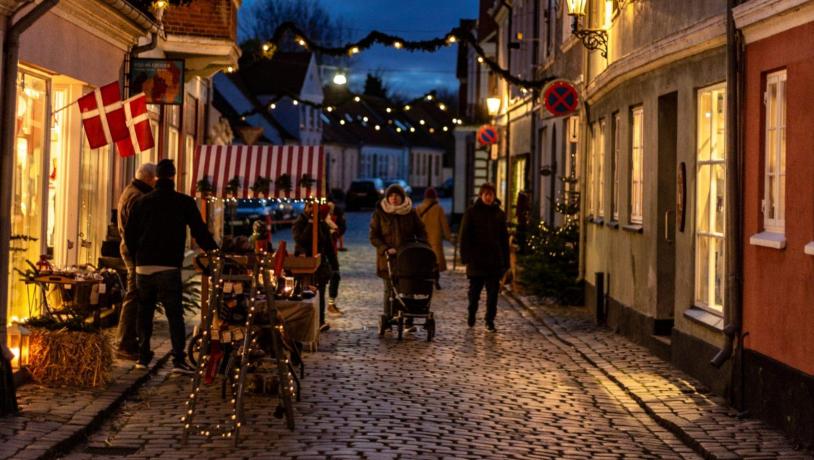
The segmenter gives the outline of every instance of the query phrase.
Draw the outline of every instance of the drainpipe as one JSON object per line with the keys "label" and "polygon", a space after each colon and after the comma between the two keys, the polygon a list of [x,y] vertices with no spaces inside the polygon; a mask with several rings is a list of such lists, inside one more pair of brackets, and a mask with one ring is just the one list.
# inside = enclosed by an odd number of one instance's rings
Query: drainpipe
{"label": "drainpipe", "polygon": [[[16,119],[16,93],[20,37],[27,29],[57,4],[59,0],[43,0],[20,19],[6,29],[3,47],[2,91],[2,105],[0,151],[0,276],[4,277],[4,281],[8,279],[9,267],[11,225],[11,210],[14,156],[14,139]],[[2,368],[10,373],[11,369],[10,363],[6,358],[8,350],[6,344],[7,336],[8,294],[7,283],[0,281],[0,347],[2,347]],[[8,387],[3,386],[9,394],[2,395],[3,401],[15,401],[11,405],[3,404],[3,408],[16,412],[16,398],[13,383]],[[13,381],[9,375],[7,381]],[[7,378],[4,374],[1,378]]]}
{"label": "drainpipe", "polygon": [[[726,225],[729,234],[726,243],[727,284],[725,312],[726,325],[724,329],[725,344],[709,363],[718,369],[733,356],[736,342],[741,346],[742,318],[741,277],[742,265],[742,250],[741,239],[743,206],[741,181],[742,177],[742,125],[739,111],[743,80],[740,70],[743,54],[739,31],[735,27],[732,10],[740,0],[727,0],[727,124],[729,128],[727,132],[727,198],[729,202],[726,214]],[[734,382],[735,367],[733,364],[731,381]]]}
{"label": "drainpipe", "polygon": [[[532,91],[531,115],[530,128],[530,143],[531,163],[530,168],[532,179],[532,215],[534,219],[539,218],[540,205],[543,197],[541,180],[540,175],[540,159],[538,149],[537,106],[539,94],[539,90],[535,88]],[[532,72],[536,77],[536,72],[539,62],[540,24],[539,18],[540,14],[540,2],[535,0],[533,9],[532,58]]]}

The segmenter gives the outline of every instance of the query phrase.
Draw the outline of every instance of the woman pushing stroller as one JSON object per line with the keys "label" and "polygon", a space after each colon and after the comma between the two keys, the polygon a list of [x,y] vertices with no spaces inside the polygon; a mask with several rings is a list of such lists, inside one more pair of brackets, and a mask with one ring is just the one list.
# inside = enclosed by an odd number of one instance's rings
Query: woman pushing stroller
{"label": "woman pushing stroller", "polygon": [[383,198],[376,207],[370,222],[369,239],[377,252],[377,275],[384,280],[384,315],[390,319],[394,315],[391,303],[391,288],[387,265],[387,257],[395,255],[400,247],[409,242],[417,240],[426,240],[427,234],[423,223],[412,206],[412,202],[399,185],[394,184],[388,187]]}

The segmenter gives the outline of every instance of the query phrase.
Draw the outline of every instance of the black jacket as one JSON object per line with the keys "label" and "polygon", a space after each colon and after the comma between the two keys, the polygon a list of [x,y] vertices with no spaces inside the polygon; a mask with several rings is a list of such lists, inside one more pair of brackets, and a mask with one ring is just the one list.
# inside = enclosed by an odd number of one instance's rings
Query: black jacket
{"label": "black jacket", "polygon": [[460,235],[460,249],[462,262],[467,266],[467,276],[502,276],[509,267],[509,239],[505,213],[500,208],[498,204],[486,205],[479,198],[465,213],[461,224]]}
{"label": "black jacket", "polygon": [[198,245],[205,250],[217,249],[217,245],[202,218],[193,198],[175,191],[173,181],[168,179],[159,179],[155,190],[138,199],[133,206],[125,230],[125,239],[128,250],[136,262],[136,266],[153,265],[181,267],[183,263],[187,225]]}
{"label": "black jacket", "polygon": [[[330,234],[330,229],[324,221],[320,221],[318,228],[317,246],[318,252],[321,256],[321,263],[315,277],[318,284],[327,283],[333,272],[339,271],[339,263]],[[304,254],[310,257],[313,243],[313,220],[309,220],[305,213],[302,213],[292,226],[292,234],[295,244],[295,254]]]}

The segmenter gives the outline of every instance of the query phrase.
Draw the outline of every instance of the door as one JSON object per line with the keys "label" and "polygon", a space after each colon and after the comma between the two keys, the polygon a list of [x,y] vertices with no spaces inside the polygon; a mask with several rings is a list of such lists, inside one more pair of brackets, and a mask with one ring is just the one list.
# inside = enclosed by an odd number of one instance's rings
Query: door
{"label": "door", "polygon": [[670,320],[674,315],[675,281],[676,270],[675,221],[676,186],[677,116],[677,93],[673,92],[659,97],[658,102],[657,158],[658,162],[658,194],[657,199],[658,213],[657,276],[658,282],[656,324],[656,335],[669,335],[672,327]]}

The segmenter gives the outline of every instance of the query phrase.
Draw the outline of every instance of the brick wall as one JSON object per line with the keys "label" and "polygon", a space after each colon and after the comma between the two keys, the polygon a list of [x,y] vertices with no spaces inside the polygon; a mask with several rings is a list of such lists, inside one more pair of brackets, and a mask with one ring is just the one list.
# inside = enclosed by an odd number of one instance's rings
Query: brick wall
{"label": "brick wall", "polygon": [[201,36],[236,40],[237,16],[237,9],[233,0],[194,0],[188,5],[168,7],[164,15],[165,30],[169,34]]}

